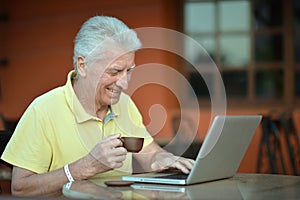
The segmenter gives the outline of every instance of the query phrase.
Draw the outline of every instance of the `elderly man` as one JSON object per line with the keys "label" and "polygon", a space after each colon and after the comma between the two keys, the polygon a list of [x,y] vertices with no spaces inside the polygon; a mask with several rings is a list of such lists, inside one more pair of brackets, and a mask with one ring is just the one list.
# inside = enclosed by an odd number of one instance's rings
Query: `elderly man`
{"label": "elderly man", "polygon": [[[122,22],[116,18],[103,16],[96,16],[91,18],[83,24],[75,39],[74,54],[73,60],[75,68],[68,75],[66,84],[50,91],[35,99],[27,109],[21,118],[12,137],[1,158],[7,162],[13,164],[12,185],[12,194],[19,196],[45,196],[60,195],[62,186],[69,181],[87,179],[94,177],[104,177],[132,173],[132,155],[136,159],[145,171],[154,171],[172,167],[176,168],[185,173],[189,173],[194,161],[189,159],[175,156],[165,151],[155,143],[143,124],[142,118],[137,108],[129,96],[122,92],[128,87],[128,82],[135,65],[135,52],[141,47],[141,43],[134,31],[130,29]],[[142,149],[139,153],[129,153],[122,145],[121,136],[133,136],[146,138]]]}

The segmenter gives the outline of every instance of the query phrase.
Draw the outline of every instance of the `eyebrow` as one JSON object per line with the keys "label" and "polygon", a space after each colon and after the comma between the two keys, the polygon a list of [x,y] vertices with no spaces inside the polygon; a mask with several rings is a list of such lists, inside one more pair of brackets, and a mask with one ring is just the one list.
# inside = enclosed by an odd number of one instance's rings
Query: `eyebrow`
{"label": "eyebrow", "polygon": [[[126,66],[125,68],[121,68],[121,67],[117,65],[110,69],[111,70],[125,70]],[[132,66],[127,69],[128,70],[130,70],[136,67],[136,66],[134,63]]]}

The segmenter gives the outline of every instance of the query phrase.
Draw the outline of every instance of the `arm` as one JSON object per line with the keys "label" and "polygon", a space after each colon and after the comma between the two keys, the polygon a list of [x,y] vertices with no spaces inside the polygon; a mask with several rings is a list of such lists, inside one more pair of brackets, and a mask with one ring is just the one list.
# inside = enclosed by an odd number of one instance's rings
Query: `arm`
{"label": "arm", "polygon": [[13,196],[38,196],[42,197],[51,196],[57,196],[61,195],[61,190],[63,185],[68,182],[68,180],[64,173],[63,168],[54,171],[41,174],[37,174],[31,171],[19,167],[13,166],[12,176],[11,191]]}
{"label": "arm", "polygon": [[157,144],[157,143],[153,142],[150,144],[141,151],[139,153],[135,154],[134,155],[135,158],[143,168],[146,171],[158,171],[169,168],[176,168],[180,170],[184,173],[190,173],[188,172],[192,169],[194,162],[194,160],[181,157],[173,155],[172,153],[166,151],[162,148]]}
{"label": "arm", "polygon": [[[120,134],[116,134],[108,137],[97,144],[89,154],[82,158],[68,165],[72,175],[75,180],[80,180],[87,179],[97,174],[117,168],[121,167],[126,157],[127,152],[125,148],[121,147],[122,143],[118,138],[120,137]],[[26,169],[14,166],[12,174],[12,185],[11,190],[13,195],[18,196],[48,196],[61,195],[61,191],[64,184],[68,182],[68,180],[66,176],[63,168],[58,169],[53,171],[40,174],[30,171]]]}

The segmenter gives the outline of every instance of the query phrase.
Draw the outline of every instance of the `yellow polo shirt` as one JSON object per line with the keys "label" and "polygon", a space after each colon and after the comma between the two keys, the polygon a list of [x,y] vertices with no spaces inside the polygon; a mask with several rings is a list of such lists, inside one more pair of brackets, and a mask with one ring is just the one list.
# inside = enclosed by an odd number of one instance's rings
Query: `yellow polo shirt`
{"label": "yellow polo shirt", "polygon": [[[118,103],[111,106],[104,121],[88,114],[81,105],[74,92],[72,85],[71,78],[74,74],[72,70],[68,75],[68,79],[66,85],[54,89],[35,99],[27,109],[21,118],[1,158],[5,161],[13,165],[21,167],[37,173],[43,173],[61,168],[65,165],[73,162],[87,155],[96,144],[103,139],[111,134],[120,133],[124,136],[137,136],[145,138],[144,147],[150,144],[153,140],[143,124],[142,118],[137,108],[128,95],[122,94]],[[122,167],[117,169],[96,175],[102,177],[113,176],[132,172],[132,154],[128,153],[127,157]]]}

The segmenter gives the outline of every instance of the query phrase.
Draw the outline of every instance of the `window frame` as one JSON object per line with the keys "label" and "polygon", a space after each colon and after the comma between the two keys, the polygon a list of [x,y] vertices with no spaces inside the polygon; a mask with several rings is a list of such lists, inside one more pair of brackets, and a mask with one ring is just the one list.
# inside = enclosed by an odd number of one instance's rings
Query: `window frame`
{"label": "window frame", "polygon": [[[286,0],[283,2],[282,15],[282,27],[271,27],[260,29],[255,29],[254,24],[254,5],[253,1],[249,0],[250,8],[250,29],[247,33],[250,39],[250,46],[249,65],[243,66],[236,68],[228,66],[224,66],[221,61],[219,46],[221,44],[216,44],[214,61],[218,67],[221,73],[232,71],[232,72],[244,70],[247,74],[248,82],[246,96],[235,97],[227,97],[228,106],[256,106],[266,107],[283,106],[289,108],[298,104],[300,104],[300,96],[296,96],[295,91],[295,73],[296,71],[300,72],[300,63],[296,63],[295,58],[295,36],[300,34],[300,29],[295,29],[294,18],[294,0]],[[263,69],[281,69],[283,73],[282,97],[274,99],[260,98],[256,96],[256,91],[255,72]],[[273,35],[278,34],[282,36],[282,60],[276,61],[269,61],[257,62],[255,59],[255,37],[262,34]],[[184,0],[182,11],[183,12],[182,16],[185,16],[184,9],[185,3],[190,2],[211,2],[216,3],[216,15],[219,13],[219,7],[217,4],[222,1],[238,1],[236,0]],[[241,34],[241,31],[234,31],[220,32],[216,26],[216,31],[213,36],[213,38],[217,38],[217,43],[219,42],[222,34]],[[202,105],[209,104],[207,98],[200,96],[199,101]],[[215,16],[216,25],[219,23],[219,17]],[[183,33],[184,31],[184,18],[182,21]],[[192,37],[194,36],[188,33],[184,33]],[[192,69],[187,69],[187,71],[192,71]],[[202,33],[208,35],[211,33]]]}

